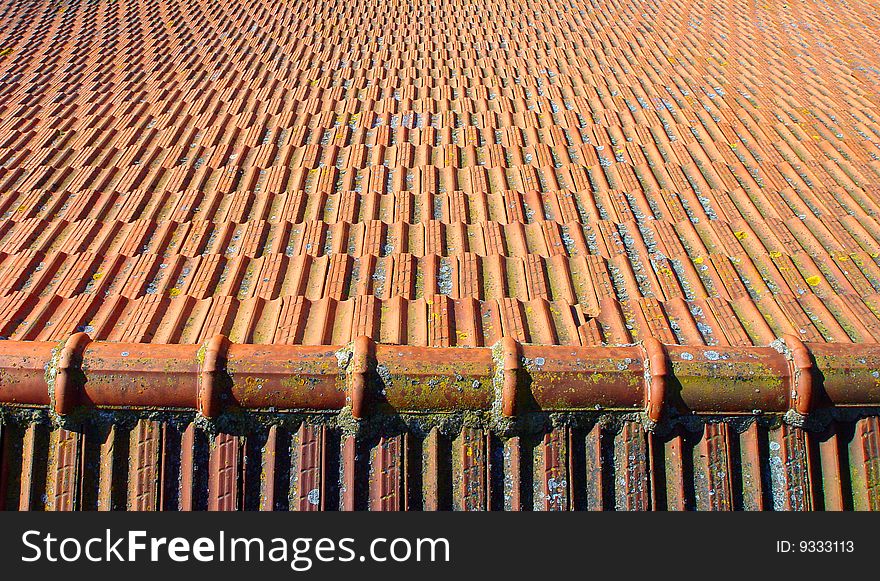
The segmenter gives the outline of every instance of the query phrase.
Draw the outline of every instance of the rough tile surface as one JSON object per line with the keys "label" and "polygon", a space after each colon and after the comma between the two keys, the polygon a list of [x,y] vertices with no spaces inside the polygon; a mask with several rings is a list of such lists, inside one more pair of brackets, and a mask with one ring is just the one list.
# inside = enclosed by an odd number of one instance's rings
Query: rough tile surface
{"label": "rough tile surface", "polygon": [[[786,346],[834,344],[812,367],[829,371],[826,379],[805,381],[846,403],[846,379],[857,367],[859,392],[880,403],[873,363],[858,359],[857,349],[880,340],[880,5],[873,1],[619,0],[389,0],[146,0],[0,0],[0,336],[16,346],[0,350],[3,371],[40,376],[54,345],[80,332],[106,345],[204,344],[222,333],[243,352],[247,344],[325,346],[335,349],[367,336],[379,345],[486,348],[503,344],[588,348],[657,342],[703,348],[699,353],[749,353],[787,335]],[[406,422],[380,431],[297,419],[245,430],[200,428],[186,418],[98,417],[50,428],[50,415],[10,415],[0,425],[0,505],[25,509],[763,509],[880,508],[880,450],[876,417],[842,416],[809,429],[775,421],[688,421],[654,433],[613,413],[540,423],[511,435],[450,415],[437,425]],[[181,379],[162,396],[192,408],[203,392]],[[341,370],[339,382],[384,372],[364,355],[359,371]],[[187,378],[221,373],[194,359],[177,364]],[[479,375],[493,382],[498,364],[483,348]],[[7,403],[24,393],[4,374],[0,389]],[[42,384],[31,382],[40,405],[60,405]],[[700,388],[709,394],[742,379],[735,374]],[[794,362],[781,391],[803,385]],[[773,352],[774,364],[787,369],[790,355]],[[102,398],[119,399],[104,378]]]}
{"label": "rough tile surface", "polygon": [[877,4],[870,2],[560,2],[295,1],[4,2],[0,14],[0,336],[22,340],[59,340],[80,329],[98,340],[198,344],[220,332],[241,343],[342,344],[362,334],[384,343],[435,346],[490,346],[503,335],[538,344],[624,344],[651,335],[668,344],[763,345],[787,332],[813,342],[876,342],[880,334],[880,222]]}

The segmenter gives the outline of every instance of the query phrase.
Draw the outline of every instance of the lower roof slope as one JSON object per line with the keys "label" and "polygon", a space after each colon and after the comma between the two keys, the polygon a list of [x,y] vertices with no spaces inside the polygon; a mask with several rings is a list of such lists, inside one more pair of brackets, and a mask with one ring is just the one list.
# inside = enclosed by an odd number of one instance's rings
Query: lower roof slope
{"label": "lower roof slope", "polygon": [[639,422],[586,421],[570,426],[544,425],[530,433],[502,439],[491,430],[449,423],[368,430],[356,436],[333,424],[291,423],[212,433],[183,418],[135,419],[130,417],[114,423],[88,423],[75,430],[53,429],[40,422],[6,424],[0,428],[6,441],[3,478],[0,482],[0,508],[27,510],[653,510],[880,510],[880,428],[877,417],[835,422],[817,431],[759,421],[735,423],[693,423],[663,432],[647,432]]}
{"label": "lower roof slope", "polygon": [[[277,468],[269,442],[283,441],[290,474],[309,462],[330,476],[328,507],[495,507],[595,508],[593,488],[605,508],[876,508],[880,498],[876,414],[880,393],[880,46],[880,13],[874,3],[705,1],[349,1],[53,0],[26,3],[0,0],[0,338],[0,403],[50,408],[31,416],[4,410],[1,495],[8,506],[62,508],[111,507],[276,507],[274,496],[303,499],[291,488],[232,493],[222,486],[258,486],[246,470]],[[202,433],[183,409],[214,419],[249,408],[318,413],[322,428],[274,417],[276,427],[239,432],[223,421]],[[407,424],[377,432],[333,423],[380,413],[438,414],[459,418],[441,432]],[[784,415],[787,422],[664,426],[657,436],[655,422],[694,414]],[[156,486],[208,461],[211,485],[182,480],[172,499]],[[129,423],[121,416],[76,415],[80,405],[152,410]],[[644,423],[594,424],[587,411],[645,412]],[[804,423],[804,416],[822,406],[859,407],[855,415]],[[461,455],[460,438],[484,444],[482,469]],[[389,505],[372,503],[373,486],[405,492]],[[543,488],[563,468],[569,476],[559,493]],[[207,456],[195,458],[186,446],[204,436]],[[623,492],[615,473],[641,473]],[[692,442],[693,460],[674,460],[684,442]],[[508,477],[517,479],[518,501],[505,496]],[[189,419],[155,419],[157,407]],[[473,506],[460,490],[481,490]]]}

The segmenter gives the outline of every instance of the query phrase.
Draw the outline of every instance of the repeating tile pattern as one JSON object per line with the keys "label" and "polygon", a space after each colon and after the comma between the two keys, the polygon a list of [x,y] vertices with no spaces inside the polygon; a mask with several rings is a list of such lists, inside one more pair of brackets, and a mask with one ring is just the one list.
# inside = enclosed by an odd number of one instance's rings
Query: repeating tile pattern
{"label": "repeating tile pattern", "polygon": [[200,343],[218,332],[245,343],[338,344],[363,334],[385,343],[437,346],[490,346],[504,334],[529,343],[574,345],[625,344],[650,335],[670,344],[763,345],[788,332],[814,342],[876,342],[880,337],[880,76],[877,2],[678,0],[657,3],[622,0],[521,1],[321,0],[210,2],[203,0],[0,0],[0,337],[19,340],[61,340],[79,329],[102,341]]}
{"label": "repeating tile pattern", "polygon": [[874,417],[832,424],[821,433],[783,425],[707,423],[662,434],[647,432],[635,422],[555,428],[505,439],[479,428],[415,430],[381,436],[354,436],[327,425],[276,426],[252,430],[245,435],[209,434],[192,424],[141,420],[135,425],[102,426],[84,423],[76,432],[56,431],[41,423],[3,425],[5,444],[2,460],[5,477],[0,483],[0,507],[27,510],[465,510],[880,510],[878,420]]}

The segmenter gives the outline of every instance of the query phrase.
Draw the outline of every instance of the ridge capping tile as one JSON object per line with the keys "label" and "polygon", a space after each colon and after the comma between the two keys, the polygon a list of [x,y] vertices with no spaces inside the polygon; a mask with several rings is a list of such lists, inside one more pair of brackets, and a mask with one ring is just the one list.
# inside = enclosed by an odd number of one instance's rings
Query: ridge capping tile
{"label": "ridge capping tile", "polygon": [[669,376],[671,372],[671,367],[669,363],[667,353],[662,343],[654,337],[648,337],[641,343],[646,354],[645,361],[645,405],[647,418],[653,422],[658,422],[661,418],[668,390]]}
{"label": "ridge capping tile", "polygon": [[54,400],[54,411],[60,415],[66,415],[76,407],[80,399],[80,387],[76,377],[77,372],[82,373],[81,367],[84,351],[92,339],[85,333],[81,332],[70,336],[59,353],[56,366],[53,390]]}
{"label": "ridge capping tile", "polygon": [[808,415],[814,404],[815,378],[813,358],[808,347],[797,337],[791,334],[784,334],[783,340],[791,355],[792,379],[792,389],[790,394],[791,402],[790,408],[802,415]]}
{"label": "ridge capping tile", "polygon": [[222,371],[221,366],[226,361],[229,349],[229,341],[224,335],[217,335],[207,342],[200,352],[201,363],[197,406],[199,413],[208,418],[217,417],[220,413],[220,401],[221,377]]}

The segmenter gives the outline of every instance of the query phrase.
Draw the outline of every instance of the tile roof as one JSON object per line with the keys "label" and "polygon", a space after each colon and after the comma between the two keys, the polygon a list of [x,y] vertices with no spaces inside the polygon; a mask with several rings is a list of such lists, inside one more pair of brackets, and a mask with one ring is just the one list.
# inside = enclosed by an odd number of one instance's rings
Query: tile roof
{"label": "tile roof", "polygon": [[[726,507],[877,506],[877,420],[848,417],[801,428],[803,416],[829,405],[862,409],[880,404],[880,76],[877,57],[880,13],[872,3],[745,1],[408,1],[124,0],[0,1],[0,338],[0,400],[15,412],[4,426],[3,487],[10,504],[30,508],[42,502],[10,496],[14,489],[49,494],[50,506],[111,506],[72,494],[50,495],[70,475],[99,498],[115,495],[116,461],[101,455],[116,427],[96,445],[78,406],[193,411],[211,419],[241,409],[313,411],[332,417],[343,407],[359,417],[387,411],[514,418],[530,412],[645,411],[648,429],[665,414],[786,414],[789,424],[766,424],[759,438],[799,443],[792,473],[814,479],[796,503],[762,491],[763,506],[727,480]],[[695,466],[663,473],[672,497],[620,503],[612,492],[604,506],[703,506],[690,480],[717,477]],[[135,453],[170,455],[164,437],[184,424],[141,418],[119,463],[139,463]],[[426,432],[411,428],[381,436],[380,454],[354,457],[403,478],[395,463]],[[733,462],[751,429],[709,423],[694,441]],[[455,505],[459,443],[424,452],[440,464],[447,505]],[[484,422],[472,432],[446,431],[444,437],[512,445],[510,438],[539,438],[537,430],[504,432]],[[213,496],[182,487],[171,502],[264,503],[252,495]],[[244,463],[256,436],[210,432],[210,450],[229,445]],[[508,502],[485,465],[476,490],[480,506]],[[127,506],[159,506],[155,465]],[[82,470],[89,444],[110,466],[97,484]],[[545,445],[573,437],[597,437],[596,427],[544,430]],[[654,442],[655,433],[624,422],[622,447]],[[348,476],[343,431],[323,458]],[[663,465],[655,450],[638,465],[654,491]],[[516,468],[536,504],[544,472]],[[829,470],[852,474],[843,492],[817,485]],[[575,471],[572,447],[544,466]],[[406,482],[406,502],[430,504],[428,493]],[[565,507],[590,506],[587,493],[569,488]],[[774,472],[773,448],[761,445],[759,470]],[[619,468],[613,454],[598,457],[600,475]],[[38,420],[18,415],[22,406],[51,408]]]}
{"label": "tile roof", "polygon": [[201,2],[87,2],[3,3],[0,93],[0,335],[15,340],[60,340],[80,329],[98,340],[198,344],[221,332],[239,343],[341,344],[366,334],[381,342],[430,346],[490,346],[503,336],[540,344],[625,344],[651,335],[668,344],[763,345],[787,332],[813,342],[877,342],[880,232],[878,224],[878,104],[873,33],[880,18],[871,6],[809,3],[753,9],[731,2],[670,2],[638,8],[632,2],[524,3],[330,2],[248,2],[220,2],[216,13]]}
{"label": "tile roof", "polygon": [[834,423],[817,433],[786,425],[710,423],[681,426],[667,433],[647,432],[640,422],[588,422],[575,426],[546,426],[538,432],[501,439],[494,431],[459,425],[426,426],[354,435],[332,425],[306,423],[247,429],[246,433],[210,433],[187,421],[146,419],[90,424],[78,430],[53,429],[39,422],[3,426],[7,460],[2,502],[7,509],[98,510],[326,510],[349,509],[392,510],[639,510],[652,509],[669,510],[880,510],[878,417]]}

